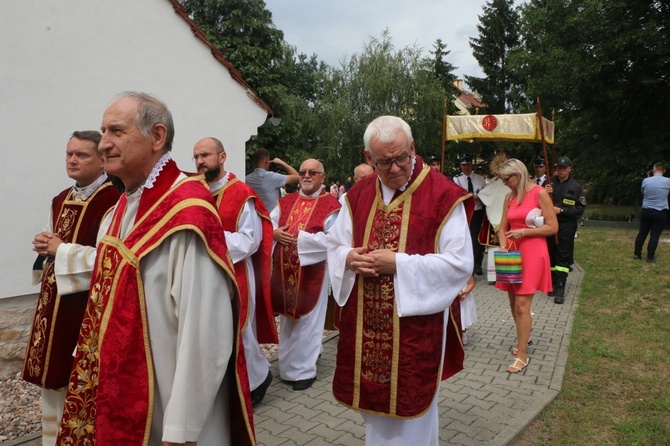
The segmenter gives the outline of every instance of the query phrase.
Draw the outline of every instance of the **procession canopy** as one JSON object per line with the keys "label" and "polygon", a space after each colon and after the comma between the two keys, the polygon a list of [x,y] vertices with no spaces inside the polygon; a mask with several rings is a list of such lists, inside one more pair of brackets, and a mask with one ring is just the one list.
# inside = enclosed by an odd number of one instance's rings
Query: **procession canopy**
{"label": "procession canopy", "polygon": [[543,134],[545,143],[554,144],[554,122],[542,117],[543,133],[540,129],[537,113],[522,114],[480,115],[446,115],[446,140],[504,141],[515,142],[541,142]]}

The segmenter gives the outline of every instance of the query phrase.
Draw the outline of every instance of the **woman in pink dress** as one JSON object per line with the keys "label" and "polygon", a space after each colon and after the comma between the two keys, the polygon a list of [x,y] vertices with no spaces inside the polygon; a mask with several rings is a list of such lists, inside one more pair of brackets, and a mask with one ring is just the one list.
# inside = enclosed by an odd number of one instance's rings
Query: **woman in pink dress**
{"label": "woman in pink dress", "polygon": [[499,234],[501,252],[508,249],[521,251],[522,269],[522,283],[514,284],[497,282],[495,287],[508,292],[509,301],[517,332],[517,346],[513,349],[516,359],[507,369],[507,373],[519,373],[528,365],[526,349],[530,337],[532,321],[530,308],[534,295],[538,290],[545,293],[552,290],[550,263],[545,237],[557,234],[558,224],[550,195],[541,187],[531,182],[526,166],[518,159],[509,159],[500,166],[499,177],[512,190],[505,199]]}

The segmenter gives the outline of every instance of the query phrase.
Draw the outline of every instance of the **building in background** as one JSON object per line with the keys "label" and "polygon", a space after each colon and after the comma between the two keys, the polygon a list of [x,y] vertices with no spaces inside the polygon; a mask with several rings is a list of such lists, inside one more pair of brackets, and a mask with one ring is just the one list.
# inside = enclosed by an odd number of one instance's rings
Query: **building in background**
{"label": "building in background", "polygon": [[[53,190],[63,189],[72,183],[62,170],[65,153],[62,142],[68,139],[73,130],[99,129],[104,110],[119,92],[135,90],[151,93],[166,102],[173,114],[176,131],[172,155],[182,169],[192,170],[192,148],[194,143],[205,136],[218,137],[228,151],[227,167],[236,172],[245,172],[245,143],[267,119],[272,111],[246,84],[239,73],[206,39],[176,0],[122,0],[99,2],[84,0],[70,0],[66,2],[18,2],[0,15],[0,120],[2,171],[0,178],[0,247],[0,300],[25,297],[33,307],[39,288],[31,285],[31,268],[36,255],[31,249],[33,236],[43,229]],[[23,352],[26,344],[23,339],[11,350]]]}

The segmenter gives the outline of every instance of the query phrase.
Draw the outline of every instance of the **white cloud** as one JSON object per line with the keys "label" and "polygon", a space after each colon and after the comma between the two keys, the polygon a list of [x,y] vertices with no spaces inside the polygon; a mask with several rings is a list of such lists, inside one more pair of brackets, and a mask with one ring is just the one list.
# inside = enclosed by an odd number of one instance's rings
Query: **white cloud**
{"label": "white cloud", "polygon": [[439,37],[446,45],[450,53],[445,60],[458,68],[454,71],[459,76],[467,75],[482,76],[481,71],[469,45],[469,38],[478,36],[476,26],[486,0],[416,0],[412,2],[392,0],[342,0],[338,1],[310,0],[266,0],[267,9],[272,12],[274,25],[284,32],[285,40],[299,51],[308,55],[317,54],[318,58],[336,67],[343,58],[362,51],[371,36],[378,38],[387,27],[394,45],[398,49],[416,44],[422,48],[426,57],[433,48],[433,44]]}

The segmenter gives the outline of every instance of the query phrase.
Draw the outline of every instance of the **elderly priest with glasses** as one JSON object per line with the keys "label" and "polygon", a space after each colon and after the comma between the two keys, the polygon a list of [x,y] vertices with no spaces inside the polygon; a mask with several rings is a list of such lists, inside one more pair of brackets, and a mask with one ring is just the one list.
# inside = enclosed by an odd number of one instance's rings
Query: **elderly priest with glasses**
{"label": "elderly priest with glasses", "polygon": [[473,256],[468,221],[474,207],[474,201],[468,192],[428,166],[416,154],[410,126],[403,120],[393,116],[383,116],[371,121],[364,134],[365,156],[369,164],[376,167],[376,173],[354,184],[347,195],[347,209],[342,211],[329,234],[328,263],[335,300],[340,306],[340,333],[333,389],[335,397],[340,403],[361,413],[366,424],[366,445],[439,445],[438,395],[440,382],[462,369],[463,349],[460,337],[460,319],[450,312],[453,301],[466,284],[472,272]]}
{"label": "elderly priest with glasses", "polygon": [[337,199],[325,191],[323,185],[325,174],[323,164],[315,159],[306,159],[298,171],[300,190],[279,199],[277,205],[270,215],[274,230],[273,270],[271,278],[271,293],[273,310],[280,315],[278,358],[281,379],[295,390],[301,391],[310,387],[316,379],[317,371],[316,362],[322,350],[322,338],[327,309],[327,300],[329,285],[326,261],[327,235],[336,218],[341,206]]}

